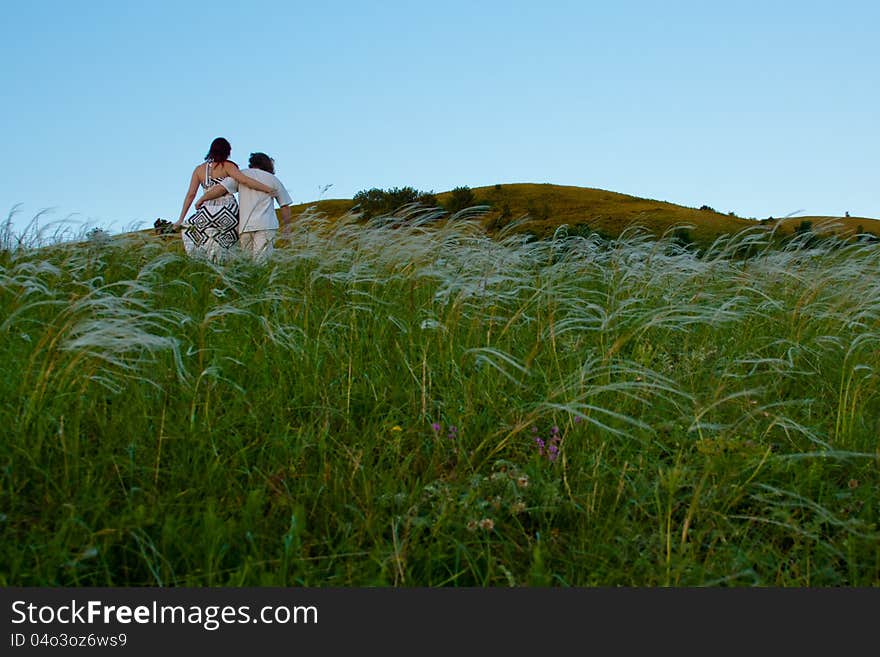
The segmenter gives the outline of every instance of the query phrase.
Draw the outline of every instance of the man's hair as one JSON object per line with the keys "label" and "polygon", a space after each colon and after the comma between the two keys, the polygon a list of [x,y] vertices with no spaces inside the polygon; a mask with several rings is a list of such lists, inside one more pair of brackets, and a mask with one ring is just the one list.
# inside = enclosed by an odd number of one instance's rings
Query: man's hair
{"label": "man's hair", "polygon": [[249,163],[249,167],[263,170],[272,174],[275,174],[274,165],[274,160],[264,153],[260,152],[250,153]]}

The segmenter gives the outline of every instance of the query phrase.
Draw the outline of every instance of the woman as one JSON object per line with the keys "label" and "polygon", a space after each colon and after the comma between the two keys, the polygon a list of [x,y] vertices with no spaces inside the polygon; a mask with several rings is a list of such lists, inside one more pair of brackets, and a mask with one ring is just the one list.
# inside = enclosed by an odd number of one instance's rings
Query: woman
{"label": "woman", "polygon": [[[239,208],[234,196],[228,193],[218,198],[204,203],[186,222],[182,235],[185,250],[187,254],[205,256],[214,261],[222,259],[238,242],[238,234]],[[205,164],[195,167],[179,218],[173,227],[177,228],[182,225],[200,186],[206,190],[217,184],[225,177],[231,177],[240,184],[268,193],[274,193],[273,189],[241,173],[237,165],[228,159],[231,152],[231,146],[225,138],[219,137],[212,142],[208,153],[205,157]]]}

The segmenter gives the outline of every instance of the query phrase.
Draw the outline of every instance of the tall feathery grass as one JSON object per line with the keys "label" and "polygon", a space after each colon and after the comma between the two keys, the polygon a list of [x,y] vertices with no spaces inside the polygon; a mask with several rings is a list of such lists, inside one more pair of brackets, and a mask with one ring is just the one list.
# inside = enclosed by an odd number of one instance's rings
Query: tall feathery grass
{"label": "tall feathery grass", "polygon": [[435,215],[412,210],[405,225],[383,218],[366,224],[302,214],[267,266],[239,258],[220,265],[185,258],[175,244],[144,236],[35,247],[4,233],[0,262],[0,348],[3,440],[0,449],[0,582],[4,585],[182,585],[427,586],[758,585],[813,586],[880,584],[878,419],[880,415],[880,250],[870,245],[791,244],[780,250],[756,232],[719,240],[700,259],[671,241],[631,232],[612,244],[558,232],[552,240],[528,241],[511,231],[489,239],[464,212],[439,224]]}

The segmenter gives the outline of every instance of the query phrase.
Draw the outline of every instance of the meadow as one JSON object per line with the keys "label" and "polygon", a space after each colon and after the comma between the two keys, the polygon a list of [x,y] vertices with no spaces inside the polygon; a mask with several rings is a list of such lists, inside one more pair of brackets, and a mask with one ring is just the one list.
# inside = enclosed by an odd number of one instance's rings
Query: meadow
{"label": "meadow", "polygon": [[219,265],[185,258],[176,241],[142,234],[70,245],[16,247],[7,238],[0,254],[0,427],[0,585],[311,586],[880,586],[880,247],[870,244],[792,240],[779,247],[761,230],[720,237],[698,256],[669,238],[628,230],[612,242],[559,230],[538,241],[508,229],[489,237],[467,211],[439,224],[433,212],[413,210],[406,222],[335,220],[308,208],[287,228],[286,243],[265,267],[241,258]]}

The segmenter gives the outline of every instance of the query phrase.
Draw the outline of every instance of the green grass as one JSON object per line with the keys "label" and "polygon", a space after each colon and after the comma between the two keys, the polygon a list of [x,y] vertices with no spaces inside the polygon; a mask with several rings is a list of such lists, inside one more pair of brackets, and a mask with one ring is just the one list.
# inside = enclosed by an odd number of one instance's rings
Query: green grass
{"label": "green grass", "polygon": [[[596,585],[873,586],[880,584],[878,419],[880,415],[880,249],[866,244],[813,250],[764,248],[763,236],[750,233],[718,242],[712,254],[699,259],[667,242],[630,232],[609,248],[597,240],[575,236],[528,243],[514,233],[491,239],[469,221],[395,228],[306,214],[295,221],[288,243],[264,268],[239,259],[220,266],[184,258],[177,244],[135,235],[105,243],[0,250],[0,357],[3,440],[0,444],[0,585],[592,586]],[[549,444],[558,434],[559,458],[540,454],[536,437]],[[750,259],[730,257],[751,239]]]}

